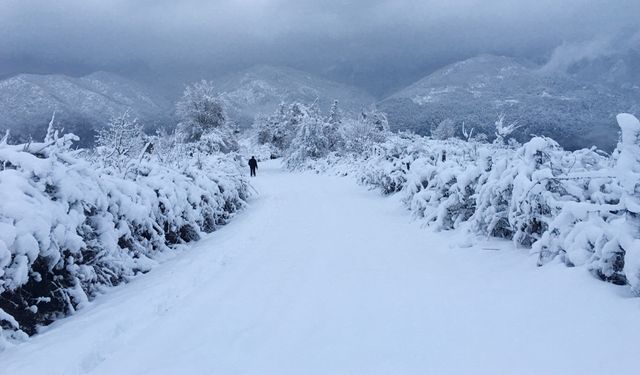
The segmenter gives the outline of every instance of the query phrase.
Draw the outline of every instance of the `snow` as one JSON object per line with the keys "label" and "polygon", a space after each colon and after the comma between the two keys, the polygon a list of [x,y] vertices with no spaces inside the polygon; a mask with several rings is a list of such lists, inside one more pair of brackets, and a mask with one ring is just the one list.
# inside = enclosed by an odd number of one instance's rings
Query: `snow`
{"label": "snow", "polygon": [[[72,313],[108,288],[149,270],[176,247],[199,238],[201,233],[209,233],[226,223],[245,205],[249,178],[239,169],[245,165],[236,153],[207,155],[183,152],[185,145],[181,144],[169,149],[170,138],[157,139],[155,152],[141,154],[142,146],[134,155],[121,153],[119,165],[113,165],[113,156],[97,157],[92,162],[80,157],[84,151],[70,150],[71,140],[77,138],[70,134],[58,137],[58,131],[47,131],[51,138],[47,142],[22,145],[0,144],[0,286],[0,352],[23,334],[35,334],[39,327]],[[16,327],[4,318],[5,314],[19,323],[19,332],[13,332]],[[171,158],[171,162],[164,162],[161,157]]]}
{"label": "snow", "polygon": [[[532,254],[538,254],[538,265],[542,266],[557,258],[569,267],[584,266],[598,279],[621,285],[629,285],[633,292],[640,296],[640,256],[639,219],[635,213],[640,201],[640,178],[631,175],[622,165],[636,163],[637,147],[635,133],[623,132],[624,137],[611,157],[594,148],[571,151],[563,150],[553,139],[537,136],[521,146],[511,138],[504,145],[504,138],[489,144],[475,140],[463,141],[459,139],[435,140],[408,133],[384,134],[375,142],[366,142],[358,151],[339,149],[320,159],[308,158],[292,169],[308,169],[335,175],[353,175],[360,183],[387,194],[399,192],[403,201],[416,217],[435,230],[447,230],[465,227],[477,236],[511,239],[515,245],[530,248]],[[624,180],[629,182],[628,193],[623,191]],[[344,132],[346,145],[353,137]],[[502,121],[497,121],[496,128],[502,127]]]}
{"label": "snow", "polygon": [[254,185],[259,194],[250,201],[250,207],[235,220],[171,261],[93,301],[70,318],[57,321],[40,334],[0,354],[3,374],[422,374],[636,374],[640,320],[638,299],[628,297],[626,288],[600,282],[579,268],[567,268],[557,260],[539,269],[527,251],[514,249],[510,241],[473,242],[459,231],[434,233],[410,221],[397,195],[387,199],[356,185],[351,179],[306,173],[284,173],[272,161],[261,163]]}

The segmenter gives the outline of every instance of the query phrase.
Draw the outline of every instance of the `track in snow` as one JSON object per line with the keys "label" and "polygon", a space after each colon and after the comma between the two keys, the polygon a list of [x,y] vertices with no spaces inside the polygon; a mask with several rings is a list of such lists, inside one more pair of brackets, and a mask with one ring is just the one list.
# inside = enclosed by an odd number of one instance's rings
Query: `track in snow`
{"label": "track in snow", "polygon": [[349,178],[283,173],[271,162],[262,164],[255,185],[260,194],[251,203],[251,207],[227,226],[198,243],[194,248],[130,283],[115,289],[72,317],[60,321],[29,342],[0,354],[0,374],[428,374],[635,374],[639,373],[640,301],[623,296],[622,289],[595,280],[583,269],[568,269],[556,263],[536,269],[534,259],[504,243],[492,243],[506,251],[485,251],[482,247],[456,248],[455,232],[436,234],[418,227],[395,199],[385,199],[354,184]]}

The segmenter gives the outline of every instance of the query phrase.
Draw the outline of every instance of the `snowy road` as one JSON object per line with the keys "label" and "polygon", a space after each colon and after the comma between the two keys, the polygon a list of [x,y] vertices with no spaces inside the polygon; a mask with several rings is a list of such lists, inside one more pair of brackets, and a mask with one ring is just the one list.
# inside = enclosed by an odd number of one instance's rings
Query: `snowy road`
{"label": "snowy road", "polygon": [[344,178],[282,173],[272,165],[262,165],[254,185],[260,193],[245,213],[182,256],[167,262],[147,275],[117,289],[23,345],[0,354],[0,374],[437,374],[640,374],[640,300],[624,296],[623,289],[594,280],[584,269],[569,269],[556,264],[536,269],[534,259],[521,250],[491,251],[487,247],[511,247],[505,243],[458,249],[451,233],[435,234],[420,228],[394,199],[384,199]]}

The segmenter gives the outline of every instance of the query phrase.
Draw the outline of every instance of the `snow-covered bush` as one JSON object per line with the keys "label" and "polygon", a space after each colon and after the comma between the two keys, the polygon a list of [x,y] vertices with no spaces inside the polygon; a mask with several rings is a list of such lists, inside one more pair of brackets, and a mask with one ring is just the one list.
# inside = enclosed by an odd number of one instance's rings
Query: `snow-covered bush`
{"label": "snow-covered bush", "polygon": [[521,245],[530,246],[535,239],[545,228],[546,224],[543,216],[551,214],[547,201],[549,197],[546,195],[555,193],[554,181],[547,179],[562,171],[552,171],[554,154],[562,151],[554,141],[547,138],[534,138],[529,142],[513,152],[509,150],[498,156],[496,151],[491,155],[492,165],[485,178],[481,177],[481,184],[478,185],[476,198],[477,210],[472,219],[475,229],[482,233],[505,238],[513,238],[516,243]]}
{"label": "snow-covered bush", "polygon": [[598,278],[618,284],[629,284],[640,294],[640,122],[633,116],[623,113],[617,117],[622,131],[622,139],[610,160],[604,157],[598,158],[579,151],[575,153],[580,166],[577,171],[569,175],[564,182],[576,199],[562,205],[558,213],[549,224],[549,230],[545,232],[540,240],[533,244],[533,249],[539,253],[539,263],[544,264],[558,255],[569,266],[587,265]]}
{"label": "snow-covered bush", "polygon": [[369,147],[358,154],[356,154],[362,165],[357,171],[357,177],[360,182],[366,185],[378,188],[385,194],[389,194],[400,191],[404,188],[407,181],[407,174],[414,162],[420,155],[420,145],[418,141],[422,138],[409,134],[399,134],[399,135],[391,137],[385,142],[369,144]]}
{"label": "snow-covered bush", "polygon": [[357,154],[364,152],[375,144],[383,142],[388,138],[389,132],[389,127],[385,114],[376,110],[366,112],[363,111],[357,119],[345,119],[342,124],[341,131],[345,151]]}
{"label": "snow-covered bush", "polygon": [[505,126],[503,116],[496,124],[499,141],[491,144],[480,142],[465,130],[467,142],[459,139],[435,140],[408,134],[387,134],[385,140],[362,147],[349,149],[340,158],[332,154],[308,167],[343,175],[353,175],[362,183],[381,190],[385,194],[399,192],[412,213],[437,230],[457,228],[465,222],[464,228],[478,235],[510,239],[518,246],[528,248],[538,255],[538,264],[543,265],[556,258],[569,266],[584,266],[600,279],[618,284],[628,284],[640,294],[640,123],[634,116],[622,114],[617,117],[622,131],[622,140],[611,157],[595,149],[584,149],[571,152],[562,149],[554,140],[543,137],[535,137],[523,145],[503,141],[518,127],[514,124]]}
{"label": "snow-covered bush", "polygon": [[86,160],[70,148],[74,135],[57,136],[54,131],[45,142],[19,145],[0,144],[0,347],[6,345],[8,340],[35,333],[38,326],[72,313],[106,288],[124,282],[139,273],[148,271],[156,262],[157,257],[175,245],[191,241],[227,222],[244,204],[247,194],[247,182],[241,172],[238,157],[234,154],[201,154],[198,159],[181,156],[179,163],[167,155],[172,140],[161,142],[155,138],[154,151],[139,159],[135,172],[126,176],[108,173],[108,166]]}
{"label": "snow-covered bush", "polygon": [[414,162],[410,179],[410,183],[405,191],[405,200],[415,215],[425,219],[427,223],[433,223],[436,229],[449,229],[456,228],[462,221],[467,221],[475,211],[476,205],[475,201],[471,198],[474,193],[474,189],[480,174],[480,168],[475,164],[463,165],[458,163],[451,157],[444,161],[438,158],[424,157]]}

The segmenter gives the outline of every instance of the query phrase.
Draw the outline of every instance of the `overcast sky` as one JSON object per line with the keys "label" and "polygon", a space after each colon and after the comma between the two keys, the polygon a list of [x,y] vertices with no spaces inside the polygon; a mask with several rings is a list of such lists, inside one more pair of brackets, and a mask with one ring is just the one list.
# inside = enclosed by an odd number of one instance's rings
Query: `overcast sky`
{"label": "overcast sky", "polygon": [[0,0],[0,75],[24,71],[80,74],[96,70],[111,70],[130,75],[158,72],[166,73],[215,74],[259,64],[288,65],[366,88],[378,95],[406,84],[445,64],[481,53],[503,54],[542,61],[559,44],[588,43],[621,34],[632,34],[640,30],[640,0],[322,0],[35,0]]}

